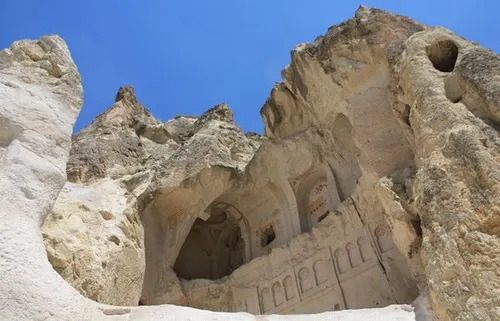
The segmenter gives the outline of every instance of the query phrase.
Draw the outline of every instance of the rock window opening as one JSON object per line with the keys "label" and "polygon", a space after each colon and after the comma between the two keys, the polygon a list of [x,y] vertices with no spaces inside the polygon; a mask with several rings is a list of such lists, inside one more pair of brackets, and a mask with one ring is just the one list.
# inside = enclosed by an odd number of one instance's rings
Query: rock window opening
{"label": "rock window opening", "polygon": [[456,44],[451,40],[439,40],[433,42],[427,49],[427,54],[429,59],[437,70],[444,72],[453,72],[458,56],[458,48]]}
{"label": "rock window opening", "polygon": [[325,219],[328,215],[329,213],[329,211],[325,212],[325,213],[318,217],[318,223]]}
{"label": "rock window opening", "polygon": [[264,247],[268,246],[270,244],[274,241],[276,237],[276,232],[275,234],[274,228],[272,224],[269,225],[263,229],[263,231],[261,235],[261,246]]}
{"label": "rock window opening", "polygon": [[410,119],[410,115],[411,107],[410,105],[406,104],[403,111],[402,116],[404,122],[411,127]]}
{"label": "rock window opening", "polygon": [[236,221],[220,209],[214,209],[209,218],[205,221],[198,218],[194,223],[182,247],[174,266],[174,270],[178,277],[188,280],[197,279],[208,279],[213,280],[221,278],[230,274],[237,268],[244,263],[244,244],[241,236],[241,232]]}

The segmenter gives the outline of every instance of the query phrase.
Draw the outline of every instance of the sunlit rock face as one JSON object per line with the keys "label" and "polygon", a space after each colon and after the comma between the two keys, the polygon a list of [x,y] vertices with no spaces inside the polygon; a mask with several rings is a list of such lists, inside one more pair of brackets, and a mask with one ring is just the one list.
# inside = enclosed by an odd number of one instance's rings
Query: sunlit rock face
{"label": "sunlit rock face", "polygon": [[[128,85],[119,89],[113,105],[74,137],[70,135],[82,102],[81,80],[64,41],[56,36],[17,42],[0,53],[0,171],[3,200],[0,220],[0,319],[11,320],[346,320],[499,320],[500,238],[498,219],[500,196],[500,143],[498,132],[500,117],[500,57],[442,28],[432,28],[384,11],[360,7],[353,18],[332,28],[312,43],[298,45],[292,52],[290,65],[283,70],[283,82],[276,85],[261,110],[265,134],[243,133],[227,104],[218,104],[199,117],[180,116],[163,124],[152,116]],[[357,311],[336,310],[371,308]]]}

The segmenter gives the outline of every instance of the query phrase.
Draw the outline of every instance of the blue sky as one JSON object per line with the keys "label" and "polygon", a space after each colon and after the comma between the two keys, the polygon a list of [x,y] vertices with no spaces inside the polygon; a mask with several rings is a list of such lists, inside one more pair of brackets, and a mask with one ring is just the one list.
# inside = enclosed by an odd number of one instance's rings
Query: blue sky
{"label": "blue sky", "polygon": [[[4,48],[17,39],[34,38],[53,33],[61,35],[67,42],[83,79],[84,105],[74,130],[79,130],[111,105],[120,85],[134,85],[139,100],[160,120],[165,121],[179,114],[198,115],[220,102],[226,102],[232,107],[237,122],[247,131],[262,132],[263,127],[259,112],[274,83],[280,80],[280,70],[289,63],[289,53],[295,44],[311,41],[326,31],[328,27],[352,17],[360,2],[355,1],[309,0],[146,0],[142,1],[122,0],[50,0],[0,0],[0,48]],[[442,25],[469,39],[497,52],[500,48],[499,2],[495,0],[436,0],[430,1],[364,0],[363,5],[390,10],[430,25]]]}

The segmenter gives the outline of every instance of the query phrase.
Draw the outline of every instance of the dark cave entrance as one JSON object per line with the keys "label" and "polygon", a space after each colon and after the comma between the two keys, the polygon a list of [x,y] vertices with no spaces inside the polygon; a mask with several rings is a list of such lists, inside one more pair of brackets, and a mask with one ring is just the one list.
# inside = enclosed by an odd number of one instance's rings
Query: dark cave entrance
{"label": "dark cave entrance", "polygon": [[446,39],[442,39],[444,40],[434,41],[427,49],[427,54],[429,59],[437,70],[444,72],[451,72],[454,70],[456,62],[458,58],[458,53],[459,51],[457,46],[452,40]]}
{"label": "dark cave entrance", "polygon": [[244,245],[239,226],[235,220],[223,210],[214,208],[209,218],[205,221],[199,218],[194,223],[181,249],[174,266],[174,270],[178,277],[188,280],[197,279],[208,279],[213,280],[221,278],[230,274],[245,262]]}

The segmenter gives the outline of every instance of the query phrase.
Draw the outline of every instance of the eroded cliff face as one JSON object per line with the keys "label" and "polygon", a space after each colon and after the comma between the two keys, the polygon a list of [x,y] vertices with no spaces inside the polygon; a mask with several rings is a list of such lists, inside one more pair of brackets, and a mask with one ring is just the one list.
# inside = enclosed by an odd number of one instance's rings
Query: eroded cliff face
{"label": "eroded cliff face", "polygon": [[[247,137],[233,121],[230,109],[224,104],[218,105],[200,117],[180,117],[163,124],[154,119],[146,109],[137,102],[133,89],[129,87],[122,87],[118,92],[115,104],[89,126],[73,137],[73,146],[67,169],[69,181],[62,191],[58,201],[42,228],[49,259],[62,276],[89,298],[110,304],[125,305],[137,305],[141,296],[143,281],[153,287],[166,285],[158,283],[158,278],[170,272],[176,258],[168,251],[175,251],[169,244],[176,243],[175,229],[177,224],[185,224],[188,230],[197,216],[214,198],[213,194],[231,186],[230,175],[241,172],[260,144],[260,137]],[[194,207],[191,213],[185,212],[191,203]],[[155,276],[150,279],[148,272],[144,273],[145,268]],[[193,183],[187,183],[186,178],[193,178]]]}
{"label": "eroded cliff face", "polygon": [[66,181],[65,169],[69,154],[71,132],[82,103],[82,90],[80,76],[64,41],[58,35],[34,40],[18,41],[0,52],[0,190],[2,204],[0,214],[0,294],[0,315],[3,320],[41,320],[40,316],[46,319],[51,313],[67,320],[74,314],[86,314],[87,305],[76,301],[80,294],[68,285],[53,269],[47,260],[40,231],[40,227]]}
{"label": "eroded cliff face", "polygon": [[[234,123],[231,110],[226,104],[217,105],[199,117],[179,117],[164,124],[156,120],[137,100],[131,87],[120,88],[114,105],[73,138],[67,168],[68,182],[64,185],[50,214],[41,213],[43,239],[49,260],[56,271],[84,296],[103,303],[129,306],[171,303],[219,311],[246,311],[254,314],[307,313],[356,308],[380,307],[395,303],[410,303],[420,294],[415,312],[417,320],[461,320],[500,320],[498,292],[500,288],[498,209],[500,164],[498,128],[500,57],[442,28],[432,28],[380,10],[360,7],[354,18],[332,28],[312,43],[299,45],[292,51],[290,64],[283,72],[283,83],[277,84],[261,110],[266,135],[246,134]],[[66,51],[46,67],[34,48],[24,44],[21,51],[32,69],[44,65],[42,75],[63,79],[60,91],[75,111],[79,107],[80,83],[67,78],[75,69]],[[110,314],[134,320],[155,313],[155,308],[116,308],[92,305],[61,285],[65,292],[45,298],[60,316],[64,314],[59,303],[71,296],[74,310],[94,319]],[[0,57],[0,63],[17,50],[15,45]],[[52,189],[58,192],[65,180],[59,179]],[[50,194],[45,209],[57,196]],[[6,114],[8,129],[14,118]],[[70,147],[61,134],[62,147]],[[15,129],[3,136],[14,137]]]}
{"label": "eroded cliff face", "polygon": [[[266,137],[245,134],[234,124],[231,111],[225,104],[217,106],[198,118],[181,117],[164,124],[159,123],[138,102],[131,88],[120,88],[115,105],[75,137],[67,171],[70,180],[43,228],[49,257],[63,277],[88,297],[105,303],[126,305],[171,303],[221,311],[246,311],[254,313],[309,313],[350,308],[380,307],[395,303],[409,303],[418,296],[418,290],[404,258],[394,245],[374,188],[380,178],[397,170],[408,173],[413,171],[413,149],[405,133],[409,127],[392,111],[389,87],[391,70],[386,57],[386,43],[401,42],[424,27],[408,19],[375,10],[361,9],[353,20],[334,28],[313,44],[298,46],[292,55],[292,64],[283,72],[285,81],[274,89],[262,112],[266,126]],[[76,233],[66,233],[71,225]]]}
{"label": "eroded cliff face", "polygon": [[[219,313],[169,305],[134,307],[109,306],[87,299],[67,283],[48,262],[43,239],[56,245],[55,252],[50,253],[50,244],[46,245],[55,268],[63,275],[66,268],[73,269],[74,277],[70,282],[86,275],[85,264],[99,263],[103,268],[118,269],[125,256],[133,257],[138,248],[134,242],[138,235],[130,236],[128,241],[118,232],[134,234],[133,214],[128,224],[123,217],[114,218],[114,214],[128,214],[120,211],[123,191],[119,189],[121,180],[107,178],[98,180],[88,171],[81,172],[84,180],[95,180],[88,185],[67,183],[62,196],[58,196],[66,181],[66,164],[69,158],[72,127],[82,103],[82,91],[80,77],[64,41],[59,36],[50,36],[35,40],[18,41],[0,53],[0,97],[1,133],[0,167],[2,206],[0,213],[0,306],[0,320],[115,320],[237,320],[246,321],[265,320],[266,318],[245,313]],[[409,321],[414,313],[409,306],[391,306],[382,309],[335,313],[335,318],[348,321],[357,319],[391,317]],[[227,118],[230,114],[226,106],[220,106],[204,116],[198,124],[217,125],[221,115]],[[91,285],[112,285],[117,292],[127,281],[132,288],[135,283],[120,276],[114,284],[105,279],[108,274]],[[99,232],[115,245],[126,244],[117,257],[97,236]],[[299,316],[297,320],[326,320],[332,317],[328,314]],[[160,228],[158,238],[163,236],[161,217],[150,216],[154,223],[148,229]],[[215,153],[210,161],[227,164],[227,153]],[[189,120],[172,125],[173,131],[183,133]],[[99,295],[102,288],[88,286],[80,288],[76,281],[74,286],[81,291],[90,289]],[[133,179],[123,181],[124,185],[140,190],[133,177],[123,175]],[[64,266],[67,253],[72,253],[76,259],[71,261],[71,267]],[[42,239],[41,225],[53,221],[54,226],[48,227]],[[57,198],[59,206],[53,215],[46,219]],[[260,137],[248,135],[252,146]],[[93,212],[98,216],[86,215],[81,211]],[[117,295],[104,297],[105,300],[116,299]],[[164,195],[180,195],[163,190]],[[171,209],[173,201],[164,197]],[[98,221],[99,217],[110,222],[106,224]],[[107,173],[108,165],[99,165]],[[214,223],[214,218],[206,217],[208,222]],[[221,218],[219,211],[211,214]],[[182,205],[192,199],[184,198]],[[225,129],[236,128],[226,124]],[[149,199],[136,197],[142,202]],[[128,271],[135,270],[132,263]],[[107,207],[110,211],[98,211]],[[276,320],[287,318],[276,316]],[[106,203],[108,195],[112,200]],[[126,293],[121,293],[127,300]],[[124,89],[122,93],[131,92]]]}
{"label": "eroded cliff face", "polygon": [[399,89],[397,97],[400,102],[410,106],[410,124],[414,133],[416,162],[418,169],[413,185],[413,205],[420,220],[423,233],[421,258],[423,264],[425,293],[429,295],[434,314],[438,319],[473,320],[494,320],[500,317],[498,296],[494,294],[499,288],[498,227],[499,180],[500,176],[498,124],[498,91],[499,59],[496,54],[472,44],[444,29],[436,28],[421,35],[410,37],[405,43],[405,50],[393,69]]}

